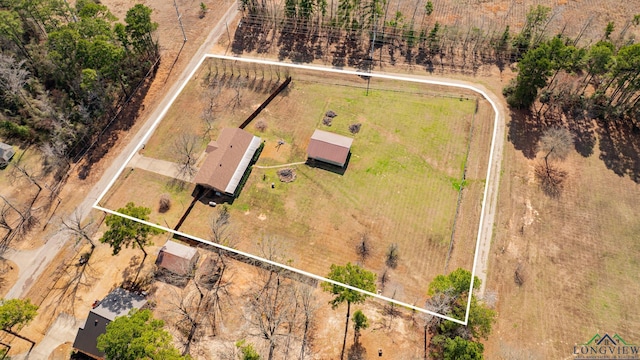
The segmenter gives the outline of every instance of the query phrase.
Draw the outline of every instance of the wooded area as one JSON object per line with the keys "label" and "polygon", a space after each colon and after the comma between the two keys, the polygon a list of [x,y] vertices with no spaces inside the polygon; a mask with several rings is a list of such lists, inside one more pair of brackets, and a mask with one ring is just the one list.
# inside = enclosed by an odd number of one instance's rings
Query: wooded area
{"label": "wooded area", "polygon": [[[640,15],[631,16],[613,36],[616,26],[612,21],[602,30],[602,39],[582,39],[583,35],[590,23],[585,24],[581,32],[572,37],[563,33],[551,34],[548,28],[553,18],[551,8],[539,5],[530,9],[518,33],[508,27],[487,29],[476,27],[445,26],[431,19],[434,9],[434,1],[417,2],[410,13],[400,12],[400,3],[382,0],[337,0],[329,3],[325,0],[300,0],[270,1],[240,0],[243,18],[235,37],[233,47],[234,52],[266,52],[275,47],[281,60],[288,58],[294,61],[310,62],[316,59],[330,59],[333,66],[352,66],[368,70],[377,64],[401,62],[424,66],[430,71],[438,67],[451,71],[474,72],[482,65],[495,65],[502,69],[517,62],[518,77],[515,83],[504,90],[513,108],[529,108],[540,94],[541,108],[536,110],[538,115],[553,109],[550,103],[566,108],[578,105],[587,106],[601,117],[634,118],[640,107],[638,79],[640,44],[634,44],[633,38],[626,36],[630,28],[640,24]],[[595,45],[580,46],[581,41]]]}
{"label": "wooded area", "polygon": [[0,135],[13,141],[41,146],[48,157],[69,160],[60,162],[53,170],[62,176],[71,162],[79,160],[107,127],[122,120],[119,114],[141,85],[143,80],[156,69],[159,59],[157,40],[152,35],[158,24],[151,22],[151,8],[138,4],[130,9],[121,24],[106,7],[91,0],[78,0],[74,9],[62,0],[16,0],[0,3],[0,106],[4,110],[0,115]]}
{"label": "wooded area", "polygon": [[[556,112],[565,112],[570,111],[574,113],[589,110],[594,117],[605,119],[636,118],[640,110],[640,45],[629,39],[622,41],[615,41],[610,37],[615,25],[610,22],[603,31],[602,39],[589,47],[578,46],[577,41],[559,34],[550,39],[541,39],[533,43],[518,63],[518,76],[513,84],[504,89],[504,93],[511,107],[529,109],[538,100],[535,110],[537,117],[548,116]],[[640,24],[640,15],[635,15],[632,25],[636,26]],[[540,14],[540,18],[544,21],[549,10],[545,8]]]}

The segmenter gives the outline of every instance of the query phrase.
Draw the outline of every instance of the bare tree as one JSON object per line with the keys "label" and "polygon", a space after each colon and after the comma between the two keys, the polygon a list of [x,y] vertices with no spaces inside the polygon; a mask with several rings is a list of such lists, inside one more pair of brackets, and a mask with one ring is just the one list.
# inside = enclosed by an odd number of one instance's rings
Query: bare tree
{"label": "bare tree", "polygon": [[397,267],[399,259],[399,252],[398,245],[397,243],[394,243],[390,244],[387,251],[386,256],[385,262],[387,266],[394,269]]}
{"label": "bare tree", "polygon": [[11,170],[9,174],[13,184],[21,180],[26,180],[38,188],[38,193],[35,197],[36,199],[43,187],[40,183],[40,176],[38,175],[26,165],[22,161],[20,158],[12,163]]}
{"label": "bare tree", "polygon": [[[33,204],[37,198],[37,196],[33,198],[31,202],[26,206],[19,208],[2,195],[0,195],[0,199],[4,200],[4,204],[1,213],[2,214],[1,219],[2,227],[7,229],[9,231],[3,240],[3,245],[6,246],[14,239],[19,239],[26,235],[30,229],[37,224],[38,224],[39,220],[34,214],[32,210]],[[13,210],[13,212],[19,216],[18,222],[14,225],[10,225],[8,219],[10,215],[9,209]]]}
{"label": "bare tree", "polygon": [[251,314],[249,321],[258,332],[259,336],[268,342],[269,351],[267,359],[272,360],[275,355],[275,349],[280,343],[280,339],[285,338],[288,334],[287,327],[290,327],[296,316],[297,303],[294,289],[289,280],[281,276],[280,272],[271,272],[252,293],[249,300],[249,306]]}
{"label": "bare tree", "polygon": [[[447,314],[452,310],[452,305],[456,298],[453,295],[451,291],[446,291],[437,293],[426,301],[425,308],[437,314]],[[427,313],[424,313],[424,359],[427,359],[427,350],[429,346],[428,341],[428,333],[430,328],[437,326],[443,321],[443,319]]]}
{"label": "bare tree", "polygon": [[[193,280],[189,282],[182,288],[174,288],[173,293],[169,301],[174,314],[175,324],[183,338],[184,347],[183,355],[190,354],[192,345],[198,341],[201,336],[210,335],[217,335],[219,323],[223,318],[223,302],[230,299],[229,289],[232,284],[230,268],[227,262],[221,261],[219,254],[212,257],[207,257],[202,267],[198,272]],[[189,281],[190,274],[163,273],[164,278],[169,278],[170,282],[178,282]]]}
{"label": "bare tree", "polygon": [[387,283],[389,282],[390,275],[389,274],[389,269],[390,268],[386,267],[385,268],[379,279],[380,285],[380,291],[383,292]]}
{"label": "bare tree", "polygon": [[221,92],[222,87],[221,86],[220,81],[216,79],[209,85],[204,93],[207,99],[207,104],[203,110],[201,116],[205,126],[205,130],[204,137],[209,137],[211,132],[214,128],[216,117],[215,113],[217,106],[216,100],[217,100]]}
{"label": "bare tree", "polygon": [[234,91],[234,95],[230,101],[231,109],[233,111],[238,107],[242,105],[243,92],[243,88],[245,87],[247,82],[246,78],[240,76],[230,81],[232,81],[230,85],[232,90]]}
{"label": "bare tree", "polygon": [[178,169],[178,173],[180,177],[189,179],[194,176],[197,170],[195,166],[197,159],[197,151],[201,140],[194,134],[185,133],[178,137],[174,144],[174,148],[179,158],[177,165]]}
{"label": "bare tree", "polygon": [[46,173],[53,173],[56,179],[60,180],[68,169],[70,165],[69,161],[65,152],[66,148],[63,144],[58,143],[46,142],[40,147],[43,157],[43,171]]}
{"label": "bare tree", "polygon": [[[393,320],[401,314],[399,308],[398,310],[398,305],[392,302],[389,302],[384,305],[383,309],[383,313],[386,317],[386,322],[385,326],[387,329],[391,329],[393,322]],[[391,298],[395,299],[396,294],[395,290]]]}
{"label": "bare tree", "polygon": [[359,238],[356,247],[356,252],[359,257],[362,264],[364,264],[365,260],[371,255],[371,243],[369,237],[369,233],[365,231],[365,232],[359,234]]}
{"label": "bare tree", "polygon": [[230,218],[230,214],[226,205],[222,205],[216,214],[212,215],[210,222],[211,238],[212,241],[219,244],[230,247],[235,247],[236,243],[235,239],[232,235]]}
{"label": "bare tree", "polygon": [[315,299],[313,292],[313,288],[308,286],[304,286],[298,291],[298,295],[302,306],[303,315],[302,336],[301,345],[300,360],[303,360],[309,346],[308,335],[311,327],[314,320],[316,311],[319,307],[319,305]]}
{"label": "bare tree", "polygon": [[546,130],[543,134],[538,145],[538,151],[546,153],[544,157],[545,166],[549,168],[548,161],[551,160],[564,160],[568,155],[573,145],[574,138],[570,131],[566,128],[554,127]]}
{"label": "bare tree", "polygon": [[25,70],[23,66],[26,60],[17,61],[15,58],[0,53],[0,89],[2,89],[6,97],[11,100],[16,100],[17,96],[21,97],[26,105],[31,106],[24,96],[23,92],[23,88],[26,83],[29,76],[29,71]]}
{"label": "bare tree", "polygon": [[213,131],[216,118],[214,113],[212,109],[204,109],[201,115],[201,119],[203,120],[205,127],[205,131],[203,135],[203,137],[207,138],[208,137],[209,139],[212,131]]}
{"label": "bare tree", "polygon": [[264,119],[260,119],[255,123],[255,127],[258,131],[262,132],[266,131],[267,127],[267,123]]}
{"label": "bare tree", "polygon": [[85,240],[90,244],[92,253],[96,245],[92,238],[92,236],[95,232],[97,230],[93,219],[89,219],[84,225],[82,222],[82,216],[79,210],[77,208],[71,217],[65,219],[64,217],[61,221],[63,226],[66,231],[70,232],[76,236],[76,243],[80,242],[81,240]]}
{"label": "bare tree", "polygon": [[561,169],[551,164],[549,160],[563,160],[568,156],[574,141],[573,136],[567,128],[553,127],[545,131],[542,136],[538,145],[538,151],[545,153],[544,158],[544,166],[538,165],[535,170],[536,176],[540,181],[543,191],[548,195],[552,197],[560,196],[567,173]]}
{"label": "bare tree", "polygon": [[3,203],[0,209],[0,228],[5,230],[5,234],[0,242],[0,254],[4,252],[13,238],[15,233],[14,232],[15,228],[10,219],[10,215],[12,211],[16,211],[12,204],[7,201],[9,200],[2,198],[4,202]]}

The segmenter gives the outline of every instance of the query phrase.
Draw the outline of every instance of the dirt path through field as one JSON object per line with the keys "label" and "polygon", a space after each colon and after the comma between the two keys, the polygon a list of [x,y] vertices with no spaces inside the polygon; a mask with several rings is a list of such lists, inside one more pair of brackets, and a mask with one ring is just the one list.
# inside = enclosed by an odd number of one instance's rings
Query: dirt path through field
{"label": "dirt path through field", "polygon": [[295,163],[290,163],[286,164],[269,166],[262,166],[254,165],[255,168],[262,169],[266,169],[281,168],[290,166],[301,165],[307,163],[305,162],[293,162]]}
{"label": "dirt path through field", "polygon": [[[148,171],[172,178],[177,178],[190,183],[193,177],[188,174],[180,172],[178,163],[143,156],[136,152],[131,160],[128,164],[129,167],[142,169]],[[198,169],[196,167],[194,173],[196,173]]]}

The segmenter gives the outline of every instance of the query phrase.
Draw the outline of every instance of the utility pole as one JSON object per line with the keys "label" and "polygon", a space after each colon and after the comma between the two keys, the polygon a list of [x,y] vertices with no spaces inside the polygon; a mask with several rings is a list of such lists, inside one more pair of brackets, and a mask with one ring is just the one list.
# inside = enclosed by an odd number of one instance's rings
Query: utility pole
{"label": "utility pole", "polygon": [[187,39],[181,19],[181,15],[179,12],[178,6],[177,5],[176,0],[174,0],[174,5],[176,9],[177,16],[179,24],[180,27],[183,35],[183,46],[187,41]]}
{"label": "utility pole", "polygon": [[[378,9],[374,8],[374,14],[373,35],[372,40],[371,47],[368,59],[369,63],[369,67],[368,72],[370,73],[372,72],[373,64],[373,58],[375,46],[376,33],[377,27],[377,10]],[[366,97],[367,95],[368,97],[369,88],[370,84],[371,76],[368,76],[367,81]]]}
{"label": "utility pole", "polygon": [[167,77],[165,80],[165,85],[168,80],[169,76],[172,72],[173,68],[177,62],[180,55],[187,41],[186,33],[185,32],[181,19],[181,15],[178,8],[176,1],[177,0],[173,0],[174,4],[174,6],[176,9],[177,17],[183,36],[183,43],[180,49],[177,54],[175,59],[171,66],[167,75]]}

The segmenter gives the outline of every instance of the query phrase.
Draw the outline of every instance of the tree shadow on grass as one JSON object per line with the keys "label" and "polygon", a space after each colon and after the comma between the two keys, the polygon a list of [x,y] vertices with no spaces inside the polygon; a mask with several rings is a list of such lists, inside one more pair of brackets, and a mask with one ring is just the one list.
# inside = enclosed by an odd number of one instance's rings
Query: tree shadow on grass
{"label": "tree shadow on grass", "polygon": [[251,52],[256,49],[259,45],[262,47],[268,35],[268,31],[267,24],[260,18],[249,15],[242,18],[234,34],[231,47],[232,53],[238,55],[244,52]]}
{"label": "tree shadow on grass", "polygon": [[[545,130],[554,127],[566,127],[574,136],[574,145],[575,149],[581,156],[586,157],[592,155],[596,140],[596,132],[592,120],[580,113],[547,113],[546,117],[538,118],[533,112],[526,110],[510,109],[510,116],[511,120],[508,124],[508,139],[514,146],[516,150],[522,151],[523,155],[529,159],[535,158],[537,153],[537,148],[539,141]],[[568,118],[566,123],[561,119]]]}
{"label": "tree shadow on grass", "polygon": [[510,116],[511,120],[508,124],[508,139],[514,146],[516,150],[520,150],[526,158],[531,159],[535,158],[537,151],[537,145],[543,132],[546,127],[544,123],[538,119],[529,111],[510,109]]}
{"label": "tree shadow on grass", "polygon": [[531,111],[510,110],[511,120],[508,125],[508,140],[529,159],[535,158],[539,140],[545,130],[554,126],[566,126],[574,136],[574,143],[575,149],[583,158],[593,155],[596,139],[599,140],[600,159],[604,162],[605,166],[621,177],[627,176],[636,183],[640,183],[640,128],[630,121],[614,120],[605,120],[599,119],[594,122],[590,117],[578,112],[565,113],[564,116],[568,119],[564,125],[558,117],[550,119],[538,119]]}
{"label": "tree shadow on grass", "polygon": [[629,122],[598,120],[598,125],[596,129],[599,139],[600,158],[608,168],[621,177],[627,175],[636,183],[640,183],[640,128]]}
{"label": "tree shadow on grass", "polygon": [[348,350],[347,355],[347,359],[350,360],[362,360],[367,359],[367,352],[366,350],[359,341],[353,344]]}
{"label": "tree shadow on grass", "polygon": [[63,264],[60,269],[64,273],[60,276],[66,276],[65,280],[55,284],[52,290],[59,292],[53,302],[56,305],[52,314],[56,314],[58,309],[69,313],[75,316],[74,307],[75,309],[75,300],[79,298],[77,293],[84,288],[90,288],[98,279],[99,275],[95,269],[91,266],[90,260],[93,250],[84,253],[78,258],[74,258]]}
{"label": "tree shadow on grass", "polygon": [[129,266],[123,271],[122,278],[122,287],[128,290],[135,291],[140,291],[147,288],[150,282],[149,278],[153,278],[153,274],[147,274],[143,273],[146,257],[142,257],[142,259],[139,255],[135,255],[130,258]]}
{"label": "tree shadow on grass", "polygon": [[571,111],[566,115],[570,117],[568,124],[568,128],[574,136],[574,146],[576,151],[583,157],[590,157],[593,153],[596,141],[596,130],[592,118],[586,116],[583,111],[579,111],[576,108],[576,111]]}

